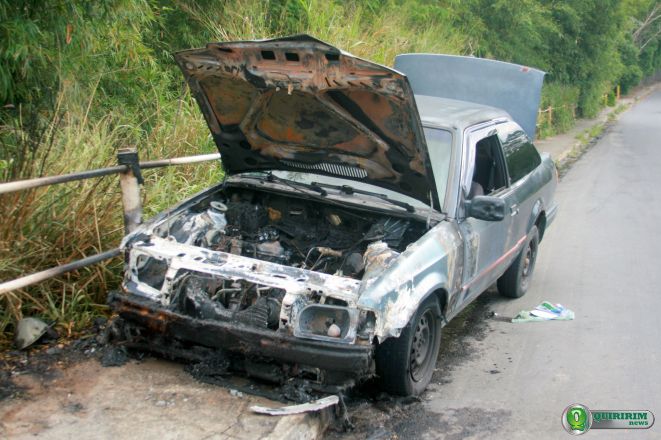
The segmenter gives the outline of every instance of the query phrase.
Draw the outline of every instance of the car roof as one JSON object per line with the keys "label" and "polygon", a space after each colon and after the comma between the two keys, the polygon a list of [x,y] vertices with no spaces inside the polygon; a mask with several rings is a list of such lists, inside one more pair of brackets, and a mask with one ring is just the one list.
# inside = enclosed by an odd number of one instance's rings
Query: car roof
{"label": "car roof", "polygon": [[434,125],[443,127],[452,128],[462,131],[466,128],[484,122],[498,118],[511,118],[506,111],[497,108],[466,101],[422,95],[415,95],[415,99],[420,116],[423,125]]}

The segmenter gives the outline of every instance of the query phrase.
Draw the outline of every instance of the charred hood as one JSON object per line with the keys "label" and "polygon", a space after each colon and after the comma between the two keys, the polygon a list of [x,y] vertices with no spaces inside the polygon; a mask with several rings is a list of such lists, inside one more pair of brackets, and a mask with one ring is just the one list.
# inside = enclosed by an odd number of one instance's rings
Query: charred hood
{"label": "charred hood", "polygon": [[281,170],[311,172],[362,181],[400,192],[427,203],[435,189],[423,133],[412,90],[406,77],[395,70],[355,57],[328,44],[305,35],[270,40],[212,43],[203,48],[178,52],[175,57],[202,111],[220,152],[226,172],[233,174],[255,170]]}

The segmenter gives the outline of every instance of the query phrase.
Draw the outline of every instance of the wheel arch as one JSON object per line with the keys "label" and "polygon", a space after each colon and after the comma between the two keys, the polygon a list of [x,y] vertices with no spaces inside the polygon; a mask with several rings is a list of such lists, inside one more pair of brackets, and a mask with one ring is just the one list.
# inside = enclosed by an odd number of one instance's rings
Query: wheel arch
{"label": "wheel arch", "polygon": [[539,236],[539,240],[541,243],[546,227],[546,215],[543,202],[540,198],[535,203],[532,210],[531,216],[528,227],[528,232],[534,226],[536,226],[538,230]]}
{"label": "wheel arch", "polygon": [[412,294],[405,299],[409,306],[399,307],[395,306],[392,308],[399,311],[399,313],[382,316],[383,322],[380,326],[377,314],[377,328],[381,327],[381,334],[376,334],[377,338],[380,342],[391,337],[398,337],[403,329],[409,325],[412,318],[420,306],[431,297],[437,298],[440,308],[442,325],[445,325],[448,311],[448,306],[450,298],[446,283],[435,283],[430,289],[421,289],[417,291],[426,292],[418,295]]}
{"label": "wheel arch", "polygon": [[545,211],[541,211],[539,214],[535,223],[535,227],[536,225],[538,230],[539,236],[539,242],[541,242],[545,232],[547,224],[546,214]]}
{"label": "wheel arch", "polygon": [[448,310],[447,309],[449,302],[449,293],[444,287],[440,287],[430,292],[424,297],[422,302],[426,301],[428,298],[433,296],[437,298],[439,303],[441,314],[442,324],[444,325],[446,322],[446,318]]}

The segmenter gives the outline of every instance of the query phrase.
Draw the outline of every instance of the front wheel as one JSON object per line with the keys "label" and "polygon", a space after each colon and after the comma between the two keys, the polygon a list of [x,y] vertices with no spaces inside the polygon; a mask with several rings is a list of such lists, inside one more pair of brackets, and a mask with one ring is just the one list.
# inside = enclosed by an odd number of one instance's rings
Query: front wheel
{"label": "front wheel", "polygon": [[392,338],[388,339],[378,346],[376,352],[376,368],[382,389],[392,394],[407,396],[417,395],[422,393],[431,380],[440,347],[441,335],[441,312],[438,300],[435,296],[430,296],[422,304],[398,338]]}
{"label": "front wheel", "polygon": [[521,298],[526,292],[530,284],[535,265],[539,243],[539,235],[537,227],[533,226],[530,234],[530,238],[524,248],[504,274],[498,279],[497,284],[498,289],[501,294],[507,297],[514,298]]}

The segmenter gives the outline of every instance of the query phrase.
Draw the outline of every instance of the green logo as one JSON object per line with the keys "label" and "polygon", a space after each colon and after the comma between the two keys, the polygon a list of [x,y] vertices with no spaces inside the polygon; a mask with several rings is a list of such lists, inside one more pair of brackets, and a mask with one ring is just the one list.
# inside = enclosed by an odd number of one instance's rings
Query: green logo
{"label": "green logo", "polygon": [[572,429],[578,431],[586,431],[587,413],[582,407],[574,407],[567,412],[567,420]]}
{"label": "green logo", "polygon": [[592,415],[589,409],[583,405],[579,404],[572,404],[565,409],[562,416],[562,424],[566,431],[573,435],[578,435],[583,434],[589,430],[592,424]]}
{"label": "green logo", "polygon": [[651,428],[655,421],[654,414],[648,410],[590,410],[585,406],[581,404],[573,404],[564,409],[562,416],[562,424],[566,431],[573,435],[580,435],[592,429],[647,429]]}

